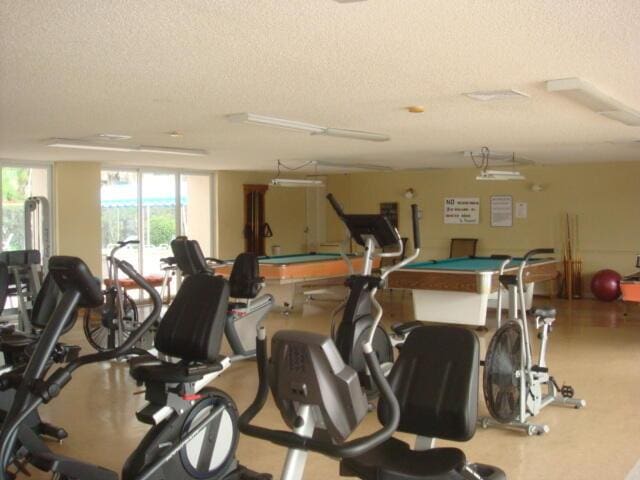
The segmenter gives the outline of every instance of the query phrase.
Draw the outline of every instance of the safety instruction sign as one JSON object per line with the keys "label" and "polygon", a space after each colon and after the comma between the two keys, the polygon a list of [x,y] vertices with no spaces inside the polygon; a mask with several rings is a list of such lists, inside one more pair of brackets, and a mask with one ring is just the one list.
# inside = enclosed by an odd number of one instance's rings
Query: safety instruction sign
{"label": "safety instruction sign", "polygon": [[476,197],[446,197],[444,200],[444,224],[479,224],[480,199]]}

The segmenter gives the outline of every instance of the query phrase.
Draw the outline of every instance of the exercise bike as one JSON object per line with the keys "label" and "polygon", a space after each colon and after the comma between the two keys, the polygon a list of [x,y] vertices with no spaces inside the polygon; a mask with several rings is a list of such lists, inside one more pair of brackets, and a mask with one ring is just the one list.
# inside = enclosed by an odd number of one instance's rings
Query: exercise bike
{"label": "exercise bike", "polygon": [[[332,312],[331,335],[344,361],[358,372],[361,383],[370,396],[375,396],[376,390],[362,352],[362,345],[370,334],[372,326],[376,323],[373,314],[373,305],[371,299],[371,290],[382,287],[388,274],[408,264],[418,257],[420,249],[415,240],[419,234],[418,214],[417,205],[412,205],[412,222],[414,234],[414,251],[410,256],[376,274],[373,273],[374,258],[402,258],[404,245],[399,233],[383,214],[346,214],[331,193],[326,197],[356,243],[364,248],[364,262],[362,272],[350,275],[344,284],[350,291],[345,301]],[[394,356],[393,348],[402,344],[410,331],[422,325],[422,322],[415,321],[392,326],[393,334],[389,334],[379,323],[373,331],[372,345],[384,372],[388,372],[393,364]],[[335,320],[339,311],[344,311],[340,323],[336,326]],[[342,256],[349,265],[349,271],[354,272],[348,256]],[[383,252],[383,248],[396,247],[392,252]]]}
{"label": "exercise bike", "polygon": [[[520,264],[517,275],[500,275],[500,283],[509,291],[509,320],[496,331],[489,344],[484,362],[483,389],[485,401],[491,417],[483,417],[479,421],[483,428],[494,427],[523,430],[529,435],[541,435],[550,431],[548,425],[531,423],[529,419],[538,415],[543,408],[550,404],[568,406],[578,409],[586,406],[586,400],[574,398],[574,389],[567,385],[559,387],[554,377],[550,375],[546,359],[547,341],[557,314],[554,308],[539,308],[532,311],[540,342],[537,361],[535,365],[526,304],[524,271],[527,264],[539,255],[554,254],[554,249],[536,249],[526,253]],[[502,288],[498,289],[498,308],[497,313],[499,326],[502,306]],[[505,257],[505,265],[510,260]]]}
{"label": "exercise bike", "polygon": [[93,309],[85,309],[83,316],[83,328],[87,340],[92,347],[101,352],[114,350],[125,342],[132,332],[139,326],[138,309],[135,302],[122,287],[119,281],[119,262],[115,255],[119,250],[129,245],[138,245],[140,240],[129,240],[125,241],[119,241],[106,258],[108,277],[105,283],[106,288],[103,292],[104,301],[100,307]]}
{"label": "exercise bike", "polygon": [[[200,273],[186,279],[156,330],[155,344],[161,353],[179,359],[179,363],[166,363],[160,360],[141,364],[131,369],[131,376],[145,386],[147,404],[136,416],[141,422],[152,424],[151,428],[125,463],[121,478],[126,480],[209,479],[270,479],[268,475],[257,474],[238,464],[235,455],[238,438],[236,408],[231,399],[221,391],[206,386],[230,365],[229,358],[219,356],[219,352],[228,300],[228,284],[223,278]],[[77,306],[97,307],[103,300],[103,295],[86,264],[76,257],[51,257],[48,268],[63,294],[27,366],[13,402],[0,431],[0,480],[16,478],[8,469],[13,463],[20,471],[30,465],[43,471],[52,472],[57,480],[115,480],[119,478],[116,472],[55,453],[24,424],[24,420],[40,405],[54,399],[71,379],[73,372],[81,366],[128,355],[138,341],[158,320],[162,304],[159,294],[126,262],[116,260],[118,268],[145,288],[153,303],[152,311],[142,324],[115,350],[84,355],[60,368],[45,378],[44,367],[63,328]]]}
{"label": "exercise bike", "polygon": [[[229,302],[225,326],[225,335],[234,355],[230,357],[232,362],[256,357],[255,336],[256,327],[266,316],[274,305],[274,297],[269,294],[258,296],[264,284],[264,278],[259,276],[259,266],[258,255],[251,253],[241,253],[236,257],[228,280],[232,301]],[[215,265],[227,265],[227,262],[211,257],[205,257],[197,241],[180,235],[170,243],[177,267],[184,277],[200,273],[215,274]]]}
{"label": "exercise bike", "polygon": [[[281,480],[299,480],[303,477],[309,450],[340,460],[340,474],[368,480],[392,479],[397,480],[505,480],[505,475],[500,469],[487,465],[469,464],[462,450],[451,448],[431,448],[424,443],[427,436],[458,440],[469,440],[475,431],[478,387],[479,344],[475,334],[459,327],[419,327],[410,333],[387,379],[375,350],[374,339],[382,317],[382,308],[375,298],[378,289],[383,287],[387,275],[403,265],[401,261],[374,279],[367,293],[372,310],[372,322],[362,343],[357,344],[374,386],[380,393],[378,412],[381,425],[375,432],[358,438],[347,440],[368,413],[368,399],[360,384],[358,372],[347,363],[331,338],[311,332],[279,330],[273,337],[271,343],[271,359],[267,357],[266,332],[263,326],[258,327],[257,353],[259,384],[255,399],[239,419],[240,432],[288,448]],[[251,423],[264,407],[270,390],[284,421],[293,431],[276,430]],[[347,216],[358,236],[369,248],[377,232],[357,223],[359,216]],[[392,436],[396,430],[421,436],[416,442],[417,448],[411,449],[407,443]],[[417,226],[417,207],[413,205],[414,247],[419,250],[420,241]],[[361,218],[367,225],[370,219]]]}

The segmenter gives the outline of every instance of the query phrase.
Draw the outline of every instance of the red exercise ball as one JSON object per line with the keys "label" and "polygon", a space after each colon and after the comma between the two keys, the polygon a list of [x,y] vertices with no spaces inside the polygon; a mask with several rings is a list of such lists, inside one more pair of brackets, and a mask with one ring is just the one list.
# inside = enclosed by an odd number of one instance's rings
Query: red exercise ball
{"label": "red exercise ball", "polygon": [[596,272],[591,281],[591,291],[597,299],[604,301],[612,301],[617,299],[621,293],[620,287],[621,275],[616,271],[609,269],[606,269]]}

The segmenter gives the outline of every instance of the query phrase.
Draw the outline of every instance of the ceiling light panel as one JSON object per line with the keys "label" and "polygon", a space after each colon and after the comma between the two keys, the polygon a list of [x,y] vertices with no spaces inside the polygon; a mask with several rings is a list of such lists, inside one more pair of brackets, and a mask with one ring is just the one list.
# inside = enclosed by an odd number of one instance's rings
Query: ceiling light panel
{"label": "ceiling light panel", "polygon": [[238,114],[227,115],[228,120],[234,123],[243,123],[259,125],[305,132],[320,134],[324,132],[325,128],[321,126],[298,121],[250,113],[238,113]]}
{"label": "ceiling light panel", "polygon": [[607,118],[618,121],[629,126],[640,126],[640,112],[626,105],[601,91],[596,87],[588,82],[576,77],[552,80],[546,82],[547,91],[556,92],[578,103]]}
{"label": "ceiling light panel", "polygon": [[148,153],[174,155],[185,156],[205,156],[209,153],[205,150],[199,149],[176,148],[157,146],[133,145],[119,145],[94,143],[73,139],[61,139],[57,138],[50,141],[47,145],[48,147],[88,150],[121,152],[140,153]]}
{"label": "ceiling light panel", "polygon": [[463,95],[475,100],[484,102],[489,101],[505,100],[508,99],[529,98],[529,95],[512,89],[506,90],[478,91],[474,92],[464,93]]}

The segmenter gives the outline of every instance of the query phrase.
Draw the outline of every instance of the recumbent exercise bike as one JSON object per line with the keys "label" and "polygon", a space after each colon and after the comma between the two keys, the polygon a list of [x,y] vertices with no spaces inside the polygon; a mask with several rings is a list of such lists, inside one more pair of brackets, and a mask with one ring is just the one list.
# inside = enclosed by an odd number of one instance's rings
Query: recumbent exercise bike
{"label": "recumbent exercise bike", "polygon": [[[152,426],[124,465],[121,478],[126,480],[211,479],[247,480],[254,479],[268,480],[269,476],[253,472],[238,464],[235,454],[238,439],[236,407],[230,397],[220,390],[206,386],[230,365],[229,358],[218,355],[226,318],[229,289],[225,278],[208,274],[196,274],[186,279],[157,327],[154,344],[161,354],[178,359],[177,364],[160,361],[142,363],[130,369],[132,377],[146,386],[147,405],[136,415],[139,420]],[[85,263],[75,257],[53,256],[49,263],[49,271],[63,294],[45,328],[27,365],[13,401],[0,431],[0,480],[16,478],[8,469],[13,463],[21,472],[29,465],[54,474],[57,480],[118,480],[116,472],[55,453],[23,422],[40,406],[54,399],[71,379],[74,371],[84,365],[127,356],[146,332],[158,321],[162,306],[159,294],[126,262],[118,260],[118,268],[142,286],[153,302],[153,309],[143,323],[115,350],[81,356],[45,377],[46,365],[61,332],[78,306],[97,307],[104,300],[100,288]]]}

